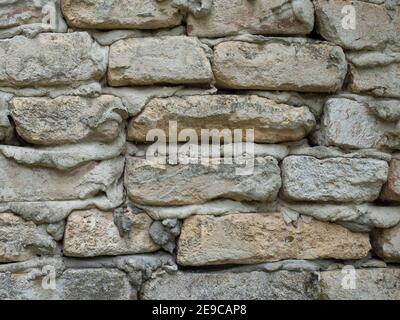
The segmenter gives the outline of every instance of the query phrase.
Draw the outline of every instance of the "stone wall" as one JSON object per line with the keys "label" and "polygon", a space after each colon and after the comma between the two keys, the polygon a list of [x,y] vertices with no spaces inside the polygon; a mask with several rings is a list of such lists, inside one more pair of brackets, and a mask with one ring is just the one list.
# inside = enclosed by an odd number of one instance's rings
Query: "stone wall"
{"label": "stone wall", "polygon": [[[0,299],[400,299],[400,2],[396,0],[81,0],[19,0],[0,2]],[[203,137],[206,128],[211,135]]]}

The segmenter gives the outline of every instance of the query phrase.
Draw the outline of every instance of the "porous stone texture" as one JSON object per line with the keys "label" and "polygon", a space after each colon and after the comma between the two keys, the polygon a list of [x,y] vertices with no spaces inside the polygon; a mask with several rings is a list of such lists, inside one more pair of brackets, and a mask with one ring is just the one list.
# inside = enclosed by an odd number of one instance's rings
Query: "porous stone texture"
{"label": "porous stone texture", "polygon": [[375,253],[384,260],[388,262],[400,262],[400,224],[390,229],[378,229],[374,231],[372,238],[372,243]]}
{"label": "porous stone texture", "polygon": [[237,273],[225,272],[221,273],[205,272],[194,273],[186,272],[180,272],[174,275],[170,275],[166,274],[149,281],[144,284],[141,293],[141,297],[145,300],[212,300],[310,300],[315,299],[318,295],[318,282],[316,276],[310,273],[281,271],[270,273],[256,271]]}
{"label": "porous stone texture", "polygon": [[108,48],[99,46],[86,32],[73,32],[75,33],[55,34],[46,33],[38,35],[32,39],[21,36],[17,36],[10,39],[0,40],[0,86],[9,87],[61,86],[72,85],[77,85],[94,80],[98,81],[104,76],[107,68],[107,64]]}
{"label": "porous stone texture", "polygon": [[121,2],[117,0],[102,0],[98,1],[84,0],[62,0],[62,10],[69,25],[73,27],[82,28],[107,29],[154,29],[172,27],[180,24],[183,16],[177,7],[173,5],[173,1],[169,0],[165,1],[141,0],[130,0]]}
{"label": "porous stone texture", "polygon": [[346,60],[342,48],[328,43],[317,43],[298,38],[286,39],[270,39],[260,43],[251,43],[239,41],[229,41],[220,43],[214,48],[213,69],[216,80],[216,85],[221,88],[240,89],[281,90],[307,92],[335,92],[342,86],[347,70]]}
{"label": "porous stone texture", "polygon": [[150,217],[145,214],[130,214],[129,218],[131,223],[129,232],[122,238],[115,223],[112,212],[104,212],[94,209],[91,210],[77,211],[72,212],[67,221],[64,238],[64,252],[65,256],[78,257],[110,256],[151,252],[157,251],[159,248],[152,240],[150,236],[149,231],[152,221]]}
{"label": "porous stone texture", "polygon": [[291,156],[284,159],[282,165],[282,193],[285,198],[298,201],[343,202],[372,202],[378,198],[382,187],[388,176],[388,165],[386,161],[371,159],[361,159],[333,158],[321,160],[308,156]]}
{"label": "porous stone texture", "polygon": [[[147,104],[142,112],[130,122],[128,130],[128,139],[133,141],[146,142],[148,133],[155,128],[164,131],[168,139],[170,121],[176,121],[178,133],[186,129],[193,130],[200,139],[202,130],[219,130],[215,135],[211,134],[216,137],[223,136],[223,129],[238,130],[254,130],[254,142],[261,143],[275,143],[299,140],[306,136],[315,126],[315,119],[311,112],[305,107],[296,108],[282,104],[278,104],[271,100],[265,98],[254,96],[214,95],[216,96],[199,96],[160,98],[153,99]],[[186,141],[187,137],[185,136],[177,140]]]}
{"label": "porous stone texture", "polygon": [[180,36],[172,37],[150,38],[121,40],[110,46],[110,53],[108,75],[108,81],[111,86],[130,86],[164,84],[207,84],[211,83],[213,79],[213,75],[210,64],[205,51],[200,42],[195,38]]}
{"label": "porous stone texture", "polygon": [[[371,247],[368,234],[361,234],[353,233],[340,226],[313,220],[308,223],[300,222],[296,227],[286,224],[281,214],[237,214],[222,217],[202,216],[193,216],[184,221],[181,235],[179,239],[177,260],[178,264],[185,266],[194,266],[224,264],[249,264],[270,261],[289,259],[359,259],[366,257]],[[313,246],[318,242],[318,247]]]}
{"label": "porous stone texture", "polygon": [[380,198],[384,200],[391,201],[400,202],[400,160],[396,159],[393,159],[390,163],[388,178],[387,183],[385,184],[381,194]]}
{"label": "porous stone texture", "polygon": [[68,96],[58,97],[54,99],[44,98],[15,98],[11,100],[9,108],[17,130],[18,134],[26,141],[33,144],[44,145],[54,145],[78,143],[88,141],[111,142],[117,138],[122,128],[121,127],[123,120],[127,118],[127,113],[120,99],[113,96],[104,95],[98,98],[87,98]]}
{"label": "porous stone texture", "polygon": [[290,2],[283,0],[264,1],[260,0],[251,1],[243,0],[214,0],[210,9],[209,14],[205,15],[197,16],[190,14],[187,21],[188,25],[188,35],[193,36],[212,38],[235,35],[244,33],[270,35],[294,35],[307,34],[312,31],[314,24],[314,10],[312,2],[308,0],[294,1]]}
{"label": "porous stone texture", "polygon": [[227,164],[222,161],[207,164],[201,163],[186,165],[181,164],[175,165],[161,164],[156,161],[132,157],[128,157],[125,176],[125,183],[129,197],[133,202],[146,205],[161,206],[196,204],[219,198],[229,199],[241,201],[271,201],[276,199],[281,183],[280,172],[278,163],[273,157],[258,157],[254,159],[252,170],[254,174],[250,175],[238,175],[234,173],[243,166],[235,164]]}
{"label": "porous stone texture", "polygon": [[395,268],[378,269],[367,269],[355,270],[355,287],[350,285],[346,288],[347,280],[343,277],[347,275],[340,271],[334,271],[322,272],[320,284],[321,288],[321,299],[338,300],[400,300],[400,269]]}

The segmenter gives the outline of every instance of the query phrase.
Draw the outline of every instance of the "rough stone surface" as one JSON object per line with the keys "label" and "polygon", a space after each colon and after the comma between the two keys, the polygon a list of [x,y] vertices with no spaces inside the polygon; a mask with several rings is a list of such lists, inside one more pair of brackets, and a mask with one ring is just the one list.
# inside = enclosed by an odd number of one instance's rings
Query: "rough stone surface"
{"label": "rough stone surface", "polygon": [[338,300],[400,300],[400,269],[394,268],[377,269],[364,269],[356,270],[356,276],[355,289],[346,289],[342,287],[343,279],[346,274],[344,274],[340,271],[332,271],[322,272],[320,284],[321,288],[321,299]]}
{"label": "rough stone surface", "polygon": [[120,99],[112,96],[104,95],[95,99],[68,96],[58,97],[54,99],[44,98],[15,98],[10,101],[10,113],[15,123],[18,134],[26,141],[33,144],[46,145],[78,143],[88,141],[111,142],[117,138],[120,132],[123,120],[127,117],[127,113]]}
{"label": "rough stone surface", "polygon": [[400,137],[397,126],[397,121],[390,121],[379,118],[372,112],[368,104],[344,98],[332,98],[327,101],[325,106],[324,113],[321,123],[321,127],[320,131],[317,135],[317,142],[321,145],[335,146],[352,149],[357,148],[400,148]]}
{"label": "rough stone surface", "polygon": [[208,84],[212,82],[213,78],[212,70],[205,51],[198,40],[194,38],[179,36],[171,37],[132,39],[122,40],[115,43],[110,47],[110,55],[108,75],[108,81],[111,86],[129,86],[163,84]]}
{"label": "rough stone surface", "polygon": [[[400,47],[400,7],[395,5],[391,7],[383,1],[369,1],[335,0],[329,1],[323,0],[314,0],[316,15],[317,25],[319,33],[327,40],[337,44],[347,49],[355,50],[383,48],[389,45]],[[352,12],[344,9],[345,5],[354,7],[355,21],[354,29],[348,22],[350,20],[345,17],[352,17]],[[343,25],[348,26],[344,29]]]}
{"label": "rough stone surface", "polygon": [[125,236],[121,237],[117,227],[114,223],[112,212],[104,212],[94,209],[91,210],[75,211],[68,217],[64,240],[64,253],[66,256],[79,257],[87,257],[116,255],[142,253],[157,251],[159,248],[152,240],[149,234],[149,230],[152,222],[151,218],[145,214],[130,214],[130,218],[132,223],[129,233]]}
{"label": "rough stone surface", "polygon": [[384,200],[399,202],[400,202],[400,160],[396,159],[393,159],[390,164],[389,171],[388,179],[382,191],[380,198]]}
{"label": "rough stone surface", "polygon": [[400,262],[400,224],[390,229],[377,229],[373,234],[372,239],[372,243],[375,253],[381,258],[388,262]]}
{"label": "rough stone surface", "polygon": [[62,9],[68,24],[73,27],[82,28],[109,29],[157,29],[175,26],[180,24],[182,19],[182,15],[177,8],[173,6],[173,1],[133,0],[124,1],[112,0],[100,0],[95,1],[87,0],[62,0]]}
{"label": "rough stone surface", "polygon": [[333,158],[320,160],[313,157],[303,156],[291,156],[284,159],[281,167],[282,171],[282,179],[283,185],[282,192],[285,198],[298,201],[345,202],[371,202],[377,199],[388,174],[388,165],[386,161],[371,159],[361,159]]}
{"label": "rough stone surface", "polygon": [[240,89],[281,90],[308,92],[334,92],[341,88],[346,74],[347,66],[343,50],[339,47],[326,43],[318,43],[310,42],[297,38],[291,40],[283,39],[272,39],[259,43],[250,43],[238,41],[229,41],[220,43],[214,48],[213,69],[216,80],[216,85],[221,88]]}
{"label": "rough stone surface", "polygon": [[244,167],[236,164],[226,164],[222,161],[218,164],[204,164],[200,163],[187,165],[182,164],[174,165],[167,165],[144,159],[129,157],[127,161],[125,180],[128,195],[132,201],[140,204],[160,206],[169,205],[180,205],[201,203],[218,198],[237,200],[258,201],[270,201],[275,199],[281,184],[280,172],[277,161],[272,157],[256,158],[254,162],[253,174],[247,175],[235,175],[236,170]]}
{"label": "rough stone surface", "polygon": [[318,295],[318,282],[316,276],[310,273],[302,272],[295,272],[280,271],[271,273],[265,272],[252,272],[234,273],[226,272],[222,273],[202,272],[194,273],[186,272],[182,272],[172,275],[166,274],[151,280],[145,283],[141,292],[141,298],[148,300],[160,299],[161,300],[261,300],[308,300],[315,299]]}
{"label": "rough stone surface", "polygon": [[189,35],[193,36],[213,38],[214,37],[221,37],[245,33],[272,35],[294,35],[307,34],[312,31],[314,24],[314,9],[311,1],[305,0],[289,2],[284,0],[265,1],[261,0],[250,1],[244,0],[214,0],[209,13],[203,16],[197,17],[192,14],[188,16],[188,31]]}
{"label": "rough stone surface", "polygon": [[5,263],[29,260],[37,255],[50,255],[56,253],[56,243],[52,237],[48,234],[43,226],[36,226],[33,222],[29,222],[11,213],[0,213],[0,263]]}
{"label": "rough stone surface", "polygon": [[[238,129],[244,130],[249,129],[254,129],[254,142],[261,143],[274,143],[299,140],[306,136],[315,127],[315,118],[307,108],[296,108],[282,104],[278,104],[268,99],[255,96],[217,95],[213,96],[199,96],[160,98],[152,99],[138,116],[131,120],[128,130],[128,140],[145,142],[148,132],[155,128],[163,130],[168,134],[170,121],[176,121],[178,133],[185,129],[194,130],[200,139],[202,129],[217,129],[222,135],[222,130],[227,129],[233,130]],[[232,141],[234,136],[230,135]]]}
{"label": "rough stone surface", "polygon": [[0,86],[10,87],[14,86],[18,87],[41,86],[58,86],[75,85],[93,80],[100,80],[105,74],[107,66],[107,61],[108,49],[100,46],[90,38],[89,34],[82,32],[73,32],[75,33],[58,34],[42,33],[31,39],[22,36],[18,36],[11,39],[0,40]]}
{"label": "rough stone surface", "polygon": [[221,217],[205,216],[195,216],[185,219],[178,245],[177,263],[184,266],[194,266],[228,264],[247,264],[286,259],[354,259],[359,259],[366,257],[371,247],[369,241],[368,234],[353,233],[338,225],[313,220],[309,223],[299,222],[297,227],[286,224],[281,214],[238,214]]}

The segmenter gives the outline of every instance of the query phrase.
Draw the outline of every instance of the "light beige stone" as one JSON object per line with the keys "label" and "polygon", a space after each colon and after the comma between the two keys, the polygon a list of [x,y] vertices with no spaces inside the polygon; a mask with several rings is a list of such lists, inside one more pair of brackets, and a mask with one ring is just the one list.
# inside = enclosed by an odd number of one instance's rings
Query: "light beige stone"
{"label": "light beige stone", "polygon": [[26,141],[33,144],[44,145],[49,145],[68,144],[89,141],[103,142],[107,143],[111,142],[117,138],[122,128],[123,120],[127,118],[127,112],[120,99],[112,96],[103,95],[97,98],[87,98],[68,96],[62,96],[54,99],[48,98],[15,98],[10,101],[10,113],[15,123],[18,134]]}
{"label": "light beige stone", "polygon": [[170,36],[172,37],[149,38],[135,38],[118,41],[111,45],[108,74],[108,81],[111,86],[128,86],[166,84],[207,84],[211,83],[213,79],[213,75],[210,64],[205,51],[202,47],[201,43],[195,38],[180,36]]}
{"label": "light beige stone", "polygon": [[312,31],[314,24],[314,10],[312,2],[308,0],[297,0],[289,2],[285,0],[255,0],[251,1],[245,0],[214,0],[209,13],[197,17],[190,13],[187,22],[189,35],[194,36],[211,38],[229,36],[244,33],[270,35],[294,35],[307,34]]}
{"label": "light beige stone", "polygon": [[213,69],[216,80],[216,84],[219,88],[242,89],[280,90],[307,92],[335,92],[342,87],[347,70],[347,64],[342,48],[328,43],[317,43],[298,38],[286,39],[271,39],[258,43],[251,43],[239,41],[229,41],[220,43],[214,48]]}
{"label": "light beige stone", "polygon": [[270,261],[289,259],[304,259],[308,260],[317,259],[358,259],[366,257],[371,247],[368,234],[354,233],[339,225],[313,220],[308,223],[299,220],[297,227],[286,224],[281,214],[237,214],[220,217],[206,216],[192,216],[184,221],[178,245],[177,263],[184,266],[194,266],[228,264],[249,264]]}
{"label": "light beige stone", "polygon": [[29,222],[11,213],[0,213],[0,263],[6,263],[24,261],[31,259],[37,255],[48,255],[55,254],[57,246],[55,241],[46,231],[45,226],[36,226],[33,222]]}
{"label": "light beige stone", "polygon": [[[168,139],[170,121],[176,121],[178,133],[186,129],[194,130],[200,139],[202,129],[217,130],[222,135],[224,129],[230,129],[232,132],[237,129],[242,129],[244,134],[247,129],[254,129],[254,142],[261,143],[275,143],[300,140],[306,136],[315,126],[315,121],[314,117],[307,107],[297,108],[283,104],[278,104],[271,100],[265,98],[254,96],[214,95],[208,96],[199,96],[160,98],[152,99],[138,116],[132,119],[128,128],[128,140],[145,142],[148,132],[155,128],[165,131]],[[186,137],[178,140],[186,141]],[[233,133],[231,137],[233,142]],[[245,137],[243,134],[243,142]]]}
{"label": "light beige stone", "polygon": [[199,162],[190,164],[180,164],[174,165],[162,164],[156,161],[132,157],[128,156],[125,175],[125,185],[129,198],[137,204],[160,206],[183,205],[201,203],[220,198],[241,201],[261,201],[266,202],[275,200],[281,184],[280,172],[277,160],[271,157],[255,157],[254,163],[238,164],[234,162],[230,164],[221,159],[217,162],[211,160],[208,164]]}
{"label": "light beige stone", "polygon": [[388,262],[393,262],[395,263],[400,262],[400,224],[394,227],[389,229],[376,229],[372,236],[372,243],[374,251],[379,257]]}
{"label": "light beige stone", "polygon": [[126,0],[122,1],[118,0],[62,0],[62,10],[69,26],[80,28],[109,29],[155,29],[172,27],[180,24],[183,16],[173,4],[173,0],[154,1],[156,0]]}
{"label": "light beige stone", "polygon": [[64,252],[65,256],[82,257],[107,256],[133,254],[158,251],[159,247],[152,240],[149,234],[149,230],[153,220],[146,214],[134,214],[130,213],[129,218],[132,224],[129,232],[125,235],[121,236],[117,227],[114,222],[113,213],[100,211],[96,209],[75,211],[70,215],[67,221],[64,242]]}

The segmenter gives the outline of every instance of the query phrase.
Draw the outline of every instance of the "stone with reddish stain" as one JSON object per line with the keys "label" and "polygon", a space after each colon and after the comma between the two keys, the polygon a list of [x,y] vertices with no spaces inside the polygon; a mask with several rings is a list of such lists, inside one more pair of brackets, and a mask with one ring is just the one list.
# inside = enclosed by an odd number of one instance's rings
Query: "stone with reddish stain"
{"label": "stone with reddish stain", "polygon": [[400,160],[396,159],[393,159],[390,164],[388,178],[388,180],[383,189],[380,198],[384,200],[400,202]]}

